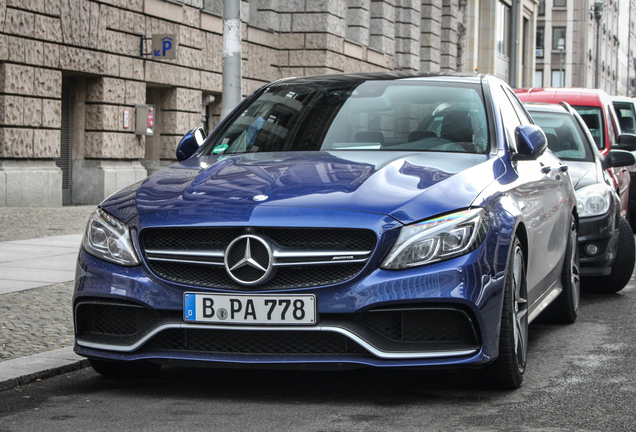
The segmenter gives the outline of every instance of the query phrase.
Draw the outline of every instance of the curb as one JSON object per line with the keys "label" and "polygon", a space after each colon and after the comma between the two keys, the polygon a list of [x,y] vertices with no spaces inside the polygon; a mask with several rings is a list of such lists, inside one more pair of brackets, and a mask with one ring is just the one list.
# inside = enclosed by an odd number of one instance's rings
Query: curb
{"label": "curb", "polygon": [[78,370],[89,366],[88,360],[75,354],[72,346],[51,351],[0,362],[0,391],[35,381],[39,379],[44,379]]}

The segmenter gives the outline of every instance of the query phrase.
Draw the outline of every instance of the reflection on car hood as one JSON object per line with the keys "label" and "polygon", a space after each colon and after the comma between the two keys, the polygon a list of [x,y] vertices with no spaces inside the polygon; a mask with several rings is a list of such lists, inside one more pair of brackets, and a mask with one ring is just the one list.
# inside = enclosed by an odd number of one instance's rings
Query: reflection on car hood
{"label": "reflection on car hood", "polygon": [[596,164],[594,162],[580,161],[565,161],[564,163],[568,165],[568,171],[570,175],[573,186],[577,190],[590,185],[595,184],[601,181],[598,177]]}
{"label": "reflection on car hood", "polygon": [[332,152],[291,152],[242,154],[193,158],[154,174],[141,183],[127,188],[115,194],[101,204],[104,209],[126,222],[137,214],[169,210],[216,208],[223,206],[266,206],[315,208],[374,213],[391,216],[402,223],[408,223],[438,214],[470,206],[475,197],[493,180],[493,160],[484,155],[421,152],[336,151]]}

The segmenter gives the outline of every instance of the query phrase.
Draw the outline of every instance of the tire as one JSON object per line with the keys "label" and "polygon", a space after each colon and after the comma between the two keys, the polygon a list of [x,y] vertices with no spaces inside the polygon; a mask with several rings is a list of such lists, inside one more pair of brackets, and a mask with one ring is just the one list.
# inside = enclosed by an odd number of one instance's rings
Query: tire
{"label": "tire", "polygon": [[162,365],[141,360],[135,361],[111,361],[94,359],[90,358],[89,362],[92,368],[98,373],[104,376],[114,378],[141,378],[150,376],[158,372]]}
{"label": "tire", "polygon": [[528,310],[525,260],[519,239],[515,236],[512,243],[512,252],[509,257],[504,284],[504,295],[499,340],[499,354],[496,360],[487,367],[487,373],[493,386],[499,389],[515,389],[520,387],[526,367],[528,344]]}
{"label": "tire", "polygon": [[578,233],[575,221],[573,219],[567,243],[561,278],[563,290],[554,302],[550,304],[542,314],[545,319],[552,323],[570,324],[576,321],[578,314],[581,284],[579,258],[578,237]]}
{"label": "tire", "polygon": [[619,235],[615,259],[612,265],[610,275],[595,277],[591,277],[583,279],[582,290],[589,293],[608,294],[619,292],[627,285],[631,278],[633,272],[636,253],[636,246],[633,232],[629,223],[622,216],[619,220]]}

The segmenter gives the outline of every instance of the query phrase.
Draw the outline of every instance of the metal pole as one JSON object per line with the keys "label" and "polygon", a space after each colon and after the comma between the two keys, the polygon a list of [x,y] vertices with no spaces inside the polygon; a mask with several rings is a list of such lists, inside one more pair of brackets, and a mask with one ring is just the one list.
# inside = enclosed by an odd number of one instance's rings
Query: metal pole
{"label": "metal pole", "polygon": [[[614,95],[618,95],[618,90],[619,76],[618,72],[619,66],[619,49],[620,43],[618,40],[614,40],[614,45],[616,52],[615,64],[616,78],[614,79],[615,83]],[[615,18],[616,24],[616,29],[614,34],[618,36],[619,26],[620,2],[620,0],[617,0],[617,5],[618,13]]]}
{"label": "metal pole", "polygon": [[518,21],[517,17],[518,13],[518,0],[513,0],[511,10],[511,33],[510,38],[511,42],[510,65],[510,83],[511,87],[516,88],[517,86],[517,61],[518,57],[517,52],[518,45],[517,41],[518,37]]}
{"label": "metal pole", "polygon": [[597,25],[596,42],[596,51],[595,82],[594,86],[597,90],[599,87],[600,63],[600,42],[601,38],[600,31],[600,21],[603,16],[604,0],[595,0],[594,5],[594,17],[596,21]]}
{"label": "metal pole", "polygon": [[565,87],[565,81],[563,71],[563,49],[560,49],[560,81],[561,87]]}
{"label": "metal pole", "polygon": [[581,28],[580,63],[580,74],[579,87],[587,87],[584,83],[585,68],[584,67],[586,49],[585,43],[587,30],[585,25],[587,12],[586,7],[586,3],[581,4],[582,11]]}
{"label": "metal pole", "polygon": [[632,60],[631,51],[632,17],[632,0],[630,0],[628,8],[629,8],[628,29],[628,36],[627,59],[627,69],[626,92],[626,96],[630,96],[630,75],[631,67],[630,63]]}
{"label": "metal pole", "polygon": [[242,78],[241,61],[242,57],[241,46],[241,31],[240,8],[241,0],[223,0],[223,46],[222,87],[222,103],[221,118],[225,118],[241,101]]}

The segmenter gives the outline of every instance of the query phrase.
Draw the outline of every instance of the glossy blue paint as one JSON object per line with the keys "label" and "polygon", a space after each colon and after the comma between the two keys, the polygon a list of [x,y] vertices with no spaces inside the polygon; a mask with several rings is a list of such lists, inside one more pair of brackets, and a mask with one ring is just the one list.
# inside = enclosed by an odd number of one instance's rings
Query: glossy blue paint
{"label": "glossy blue paint", "polygon": [[[444,152],[334,150],[246,153],[200,156],[201,152],[113,195],[99,206],[128,224],[135,241],[144,229],[162,227],[300,227],[364,228],[375,232],[378,243],[363,271],[347,282],[320,287],[267,291],[274,293],[312,293],[317,296],[318,314],[351,314],[387,306],[445,304],[471,311],[482,344],[478,353],[463,357],[393,360],[339,356],[238,356],[180,352],[166,353],[119,353],[76,345],[75,351],[89,357],[123,360],[150,358],[243,363],[350,363],[385,366],[480,365],[497,357],[505,275],[512,237],[520,236],[527,259],[529,294],[533,302],[559,277],[569,225],[576,203],[568,173],[543,173],[541,166],[557,166],[558,160],[546,150],[545,134],[534,125],[524,124],[516,127],[517,153],[508,145],[501,110],[507,108],[488,89],[504,84],[492,77],[453,77],[454,82],[482,85],[488,118],[490,150],[487,154]],[[472,207],[482,207],[488,212],[489,226],[485,239],[477,249],[457,258],[399,271],[380,270],[380,265],[405,225]],[[182,311],[184,291],[217,292],[236,292],[231,290],[189,286],[166,281],[153,273],[142,255],[142,266],[126,268],[100,260],[81,250],[78,263],[74,302],[84,298],[106,298],[130,301],[161,311]],[[211,144],[241,112],[239,108],[210,135],[204,147]],[[401,74],[373,75],[374,79],[428,79]],[[268,197],[260,202],[253,199],[258,194]],[[313,82],[305,77],[297,82]],[[326,81],[343,79],[326,77]],[[445,77],[430,77],[439,81]]]}
{"label": "glossy blue paint", "polygon": [[543,154],[547,148],[547,139],[542,129],[535,125],[520,125],[515,130],[515,137],[518,153],[515,157],[516,160],[535,160]]}

